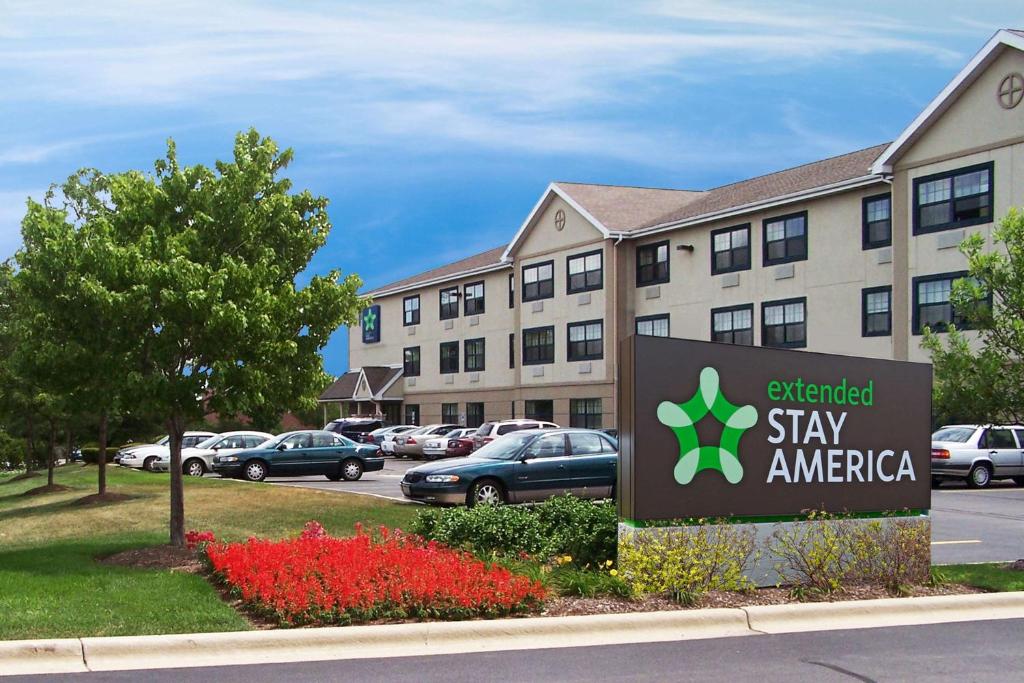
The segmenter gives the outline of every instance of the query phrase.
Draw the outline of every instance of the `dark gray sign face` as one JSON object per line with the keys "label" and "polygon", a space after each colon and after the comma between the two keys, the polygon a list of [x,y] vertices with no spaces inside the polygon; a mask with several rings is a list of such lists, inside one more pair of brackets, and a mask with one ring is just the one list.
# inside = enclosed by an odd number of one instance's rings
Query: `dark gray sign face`
{"label": "dark gray sign face", "polygon": [[619,512],[624,519],[647,521],[712,517],[797,515],[812,509],[834,513],[930,508],[930,445],[931,365],[633,335],[620,347],[620,421]]}

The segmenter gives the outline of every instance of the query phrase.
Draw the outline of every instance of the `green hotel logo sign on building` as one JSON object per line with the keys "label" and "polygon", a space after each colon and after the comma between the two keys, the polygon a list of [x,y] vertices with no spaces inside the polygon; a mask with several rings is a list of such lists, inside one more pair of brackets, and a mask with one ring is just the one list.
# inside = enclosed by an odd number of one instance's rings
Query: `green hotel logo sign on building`
{"label": "green hotel logo sign on building", "polygon": [[811,508],[837,513],[929,508],[930,504],[930,365],[665,338],[634,336],[624,340],[620,355],[620,459],[619,466],[620,514],[628,520],[651,521],[693,518],[798,515]]}

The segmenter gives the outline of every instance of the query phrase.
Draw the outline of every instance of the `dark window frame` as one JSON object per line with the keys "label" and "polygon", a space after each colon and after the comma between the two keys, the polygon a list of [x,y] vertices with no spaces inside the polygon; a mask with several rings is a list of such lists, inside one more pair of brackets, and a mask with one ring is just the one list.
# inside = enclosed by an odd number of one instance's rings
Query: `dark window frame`
{"label": "dark window frame", "polygon": [[[459,402],[443,402],[441,405],[441,417],[440,421],[443,423],[452,424],[459,424]],[[454,415],[451,414],[451,408],[454,407]]]}
{"label": "dark window frame", "polygon": [[[415,346],[413,347],[405,347],[403,350],[403,377],[416,377],[420,376],[422,355],[420,346]],[[414,351],[416,356],[414,366],[414,371],[410,371],[410,367],[412,362],[407,359],[407,354]]]}
{"label": "dark window frame", "polygon": [[[420,413],[420,404],[405,404],[403,412],[406,424],[418,425],[421,416]],[[415,414],[415,420],[412,419]]]}
{"label": "dark window frame", "polygon": [[[592,398],[570,398],[570,405],[569,413],[570,421],[570,428],[596,429],[600,429],[602,425],[603,411],[603,403],[600,397]],[[586,410],[573,410],[582,407],[593,407],[596,402],[597,412]]]}
{"label": "dark window frame", "polygon": [[[552,364],[555,362],[555,351],[556,347],[555,332],[555,327],[552,325],[529,328],[522,329],[522,366]],[[550,353],[543,353],[543,357],[531,360],[527,359],[527,349],[532,348],[542,349],[549,345],[535,345],[531,347],[528,342],[532,333],[540,333],[542,332],[550,332],[551,336]]]}
{"label": "dark window frame", "polygon": [[[742,271],[751,269],[752,265],[751,250],[751,224],[749,223],[740,224],[715,230],[710,233],[711,257],[711,274],[715,275]],[[746,263],[738,265],[734,263],[730,267],[720,268],[717,267],[717,255],[720,253],[730,253],[730,262],[734,262],[733,252],[737,249],[732,246],[732,241],[730,236],[730,248],[722,252],[716,251],[715,246],[717,236],[723,234],[731,234],[745,229],[747,235],[746,256]]]}
{"label": "dark window frame", "polygon": [[[485,313],[485,281],[481,280],[464,284],[462,290],[464,316],[479,315]],[[471,298],[469,295],[469,289],[479,286],[481,292],[480,296]],[[477,309],[474,305],[474,310],[470,311],[470,302],[480,302]]]}
{"label": "dark window frame", "polygon": [[[420,313],[421,307],[420,294],[403,297],[403,326],[410,326],[420,324]],[[406,302],[415,301],[416,303],[415,309],[411,310],[406,307]],[[414,320],[409,320],[409,312],[414,313]]]}
{"label": "dark window frame", "polygon": [[[553,422],[554,408],[554,401],[551,399],[529,399],[524,401],[524,418],[541,422]],[[530,411],[531,404],[535,408],[540,404],[546,404],[550,405],[551,409],[550,413],[545,412],[541,414],[536,410]]]}
{"label": "dark window frame", "polygon": [[516,352],[515,337],[515,333],[509,333],[509,369],[515,369]]}
{"label": "dark window frame", "polygon": [[[671,260],[670,240],[664,240],[657,242],[648,244],[640,245],[636,248],[636,288],[656,285],[670,282],[671,272],[670,264]],[[658,269],[657,252],[660,247],[666,247],[666,256],[664,272],[663,276],[658,276]],[[641,254],[652,249],[655,255],[652,264],[645,266],[641,266]],[[653,268],[653,273],[651,279],[647,280],[642,279],[641,274],[644,267]]]}
{"label": "dark window frame", "polygon": [[[994,210],[994,161],[987,162],[920,177],[914,179],[912,185],[912,225],[913,235],[928,234],[977,225],[991,223],[995,221]],[[958,220],[954,219],[947,223],[924,227],[920,223],[920,217],[921,209],[919,188],[922,184],[977,172],[984,170],[988,170],[988,191],[967,197],[986,197],[990,215]],[[945,201],[955,206],[955,181],[954,179],[949,199]],[[932,202],[925,206],[937,205],[941,202]]]}
{"label": "dark window frame", "polygon": [[[475,428],[481,426],[485,421],[485,402],[466,402],[466,422],[465,427],[470,428]],[[479,415],[474,414],[478,408]]]}
{"label": "dark window frame", "polygon": [[[522,266],[521,271],[521,276],[520,287],[522,294],[522,301],[525,302],[537,301],[549,299],[554,297],[554,260],[550,260]],[[551,270],[551,275],[550,280],[546,279],[543,280],[539,279],[532,283],[526,284],[526,273],[528,270],[539,269],[545,266],[549,266]],[[550,283],[550,293],[545,294],[541,287],[542,283]],[[537,291],[536,294],[528,295],[526,290],[531,286],[535,287]]]}
{"label": "dark window frame", "polygon": [[[892,286],[889,285],[866,288],[862,289],[862,313],[861,317],[862,329],[862,337],[887,337],[892,335]],[[868,326],[868,312],[867,308],[869,294],[888,293],[888,309],[886,314],[887,324],[887,328],[884,332],[874,331],[869,331]]]}
{"label": "dark window frame", "polygon": [[[459,316],[459,307],[460,289],[457,285],[450,287],[445,287],[438,290],[439,300],[439,320],[457,319]],[[446,291],[449,295],[449,303],[445,304],[443,300],[443,296]],[[450,310],[446,313],[446,307]]]}
{"label": "dark window frame", "polygon": [[[950,294],[952,298],[952,284],[958,279],[969,277],[969,271],[955,271],[951,272],[934,274],[912,278],[912,334],[918,336],[923,334],[921,322],[919,296],[919,284],[923,283],[947,280],[951,280]],[[950,297],[949,305],[952,315],[952,322],[956,325],[958,330],[968,330],[973,329],[966,319],[958,315]],[[933,332],[944,333],[948,330],[948,323],[939,327],[932,327]]]}
{"label": "dark window frame", "polygon": [[[603,319],[596,319],[592,320],[568,323],[566,327],[567,331],[567,351],[566,358],[568,362],[573,362],[593,360],[601,360],[604,356],[604,330]],[[585,340],[575,342],[571,341],[571,336],[573,328],[578,328],[583,327],[585,336],[587,326],[598,325],[602,334],[598,340]],[[579,355],[574,355],[574,345],[579,345],[580,343],[583,348],[583,353]],[[589,346],[595,343],[600,343],[600,350],[596,352],[590,351]]]}
{"label": "dark window frame", "polygon": [[515,305],[515,275],[513,271],[508,274],[508,308],[513,309]]}
{"label": "dark window frame", "polygon": [[[586,252],[572,255],[566,257],[566,290],[568,294],[580,293],[592,291],[597,291],[603,289],[603,283],[604,249],[597,249]],[[598,282],[593,285],[587,285],[588,275],[591,271],[586,270],[586,258],[592,256],[596,255],[600,257],[600,265],[596,272],[598,273]],[[570,263],[575,260],[583,260],[584,264],[582,273],[584,284],[582,287],[573,287]]]}
{"label": "dark window frame", "polygon": [[[796,297],[785,299],[761,302],[761,346],[771,348],[806,348],[808,335],[807,324],[808,317],[807,304],[807,297]],[[767,307],[784,306],[798,303],[802,304],[804,313],[802,323],[804,327],[803,340],[792,342],[784,342],[780,344],[768,344],[766,340],[768,339],[766,318],[765,314]],[[782,327],[796,323],[786,323],[784,319]],[[776,324],[771,327],[778,327]]]}
{"label": "dark window frame", "polygon": [[[481,337],[479,338],[467,339],[463,341],[463,356],[464,370],[467,372],[484,372],[486,363],[486,338]],[[470,353],[470,344],[475,345],[478,341],[481,345],[479,353]],[[479,359],[479,367],[470,367],[470,358]]]}
{"label": "dark window frame", "polygon": [[[766,218],[762,222],[762,265],[766,267],[808,260],[809,256],[809,225],[808,210]],[[785,229],[785,222],[795,218],[803,218],[803,255],[789,255],[789,242],[791,238],[785,236],[785,231],[782,241],[786,243],[786,256],[773,259],[769,257],[769,243],[767,231],[768,225],[782,221]],[[773,239],[773,243],[779,241]]]}
{"label": "dark window frame", "polygon": [[[862,250],[869,250],[891,246],[892,240],[892,197],[890,192],[862,197]],[[887,240],[874,242],[870,238],[871,223],[868,219],[868,205],[884,199],[889,202],[889,236]]]}
{"label": "dark window frame", "polygon": [[[754,346],[756,341],[755,338],[755,326],[754,304],[750,303],[725,307],[720,307],[711,309],[710,314],[710,341],[717,343],[726,343],[736,345],[745,345]],[[746,344],[734,341],[717,340],[715,337],[716,333],[715,326],[715,315],[723,313],[733,313],[739,311],[746,311],[750,313],[750,334],[751,340],[749,344]],[[736,328],[729,331],[735,340]]]}
{"label": "dark window frame", "polygon": [[[639,328],[639,324],[642,322],[653,322],[661,320],[665,320],[667,333],[665,336],[666,338],[671,336],[671,317],[669,313],[663,314],[656,314],[644,316],[639,316],[635,318],[635,323],[634,330],[635,334],[640,335]],[[641,335],[644,336],[652,336],[657,337],[660,335]]]}
{"label": "dark window frame", "polygon": [[[459,341],[453,341],[451,342],[441,342],[439,345],[439,370],[440,374],[456,374],[460,372],[459,367],[460,360],[459,349]],[[450,369],[451,367],[450,362],[446,369],[446,350],[449,350],[449,355],[447,359],[449,362],[454,358],[454,369]],[[454,354],[450,353],[451,348],[454,348]]]}

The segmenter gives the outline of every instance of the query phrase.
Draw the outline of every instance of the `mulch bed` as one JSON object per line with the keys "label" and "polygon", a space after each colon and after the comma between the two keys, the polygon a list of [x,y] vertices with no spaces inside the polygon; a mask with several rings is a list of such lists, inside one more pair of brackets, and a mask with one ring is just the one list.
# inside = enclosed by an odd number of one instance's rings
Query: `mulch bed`
{"label": "mulch bed", "polygon": [[[703,596],[694,605],[683,605],[663,595],[652,595],[635,599],[606,596],[589,598],[579,597],[555,597],[548,601],[541,616],[562,616],[627,613],[712,608],[731,608],[761,605],[775,605],[795,603],[789,588],[759,588],[747,593],[723,591],[713,591]],[[802,602],[833,602],[887,598],[895,597],[883,588],[868,586],[854,586],[826,596],[809,596]],[[920,586],[913,589],[912,597],[985,593],[982,589],[951,583],[937,586]]]}
{"label": "mulch bed", "polygon": [[41,476],[41,474],[37,472],[32,471],[22,473],[15,476],[2,483],[3,484],[10,484]]}
{"label": "mulch bed", "polygon": [[147,569],[162,569],[178,572],[197,574],[204,571],[203,565],[197,557],[195,552],[187,549],[168,545],[126,550],[97,560],[102,564]]}
{"label": "mulch bed", "polygon": [[59,493],[73,490],[69,487],[58,484],[54,484],[52,485],[46,485],[27,490],[20,495],[26,496],[33,496],[51,493]]}
{"label": "mulch bed", "polygon": [[78,506],[87,506],[100,505],[104,504],[122,502],[135,499],[137,497],[126,494],[111,492],[107,492],[103,494],[92,494],[76,500],[71,503],[71,505]]}

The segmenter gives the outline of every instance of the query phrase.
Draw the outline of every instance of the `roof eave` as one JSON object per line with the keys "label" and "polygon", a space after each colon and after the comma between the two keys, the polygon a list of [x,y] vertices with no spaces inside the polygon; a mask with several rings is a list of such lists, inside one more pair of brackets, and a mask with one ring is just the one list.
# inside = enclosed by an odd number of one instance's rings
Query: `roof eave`
{"label": "roof eave", "polygon": [[372,291],[362,296],[378,298],[411,291],[460,279],[499,270],[510,267],[511,264],[503,262],[496,263],[429,279],[397,287]]}
{"label": "roof eave", "polygon": [[992,37],[966,65],[874,162],[871,168],[872,173],[879,175],[892,173],[894,163],[952,103],[956,97],[974,82],[981,70],[994,60],[1005,45],[1024,51],[1024,37],[1003,29],[996,32]]}

